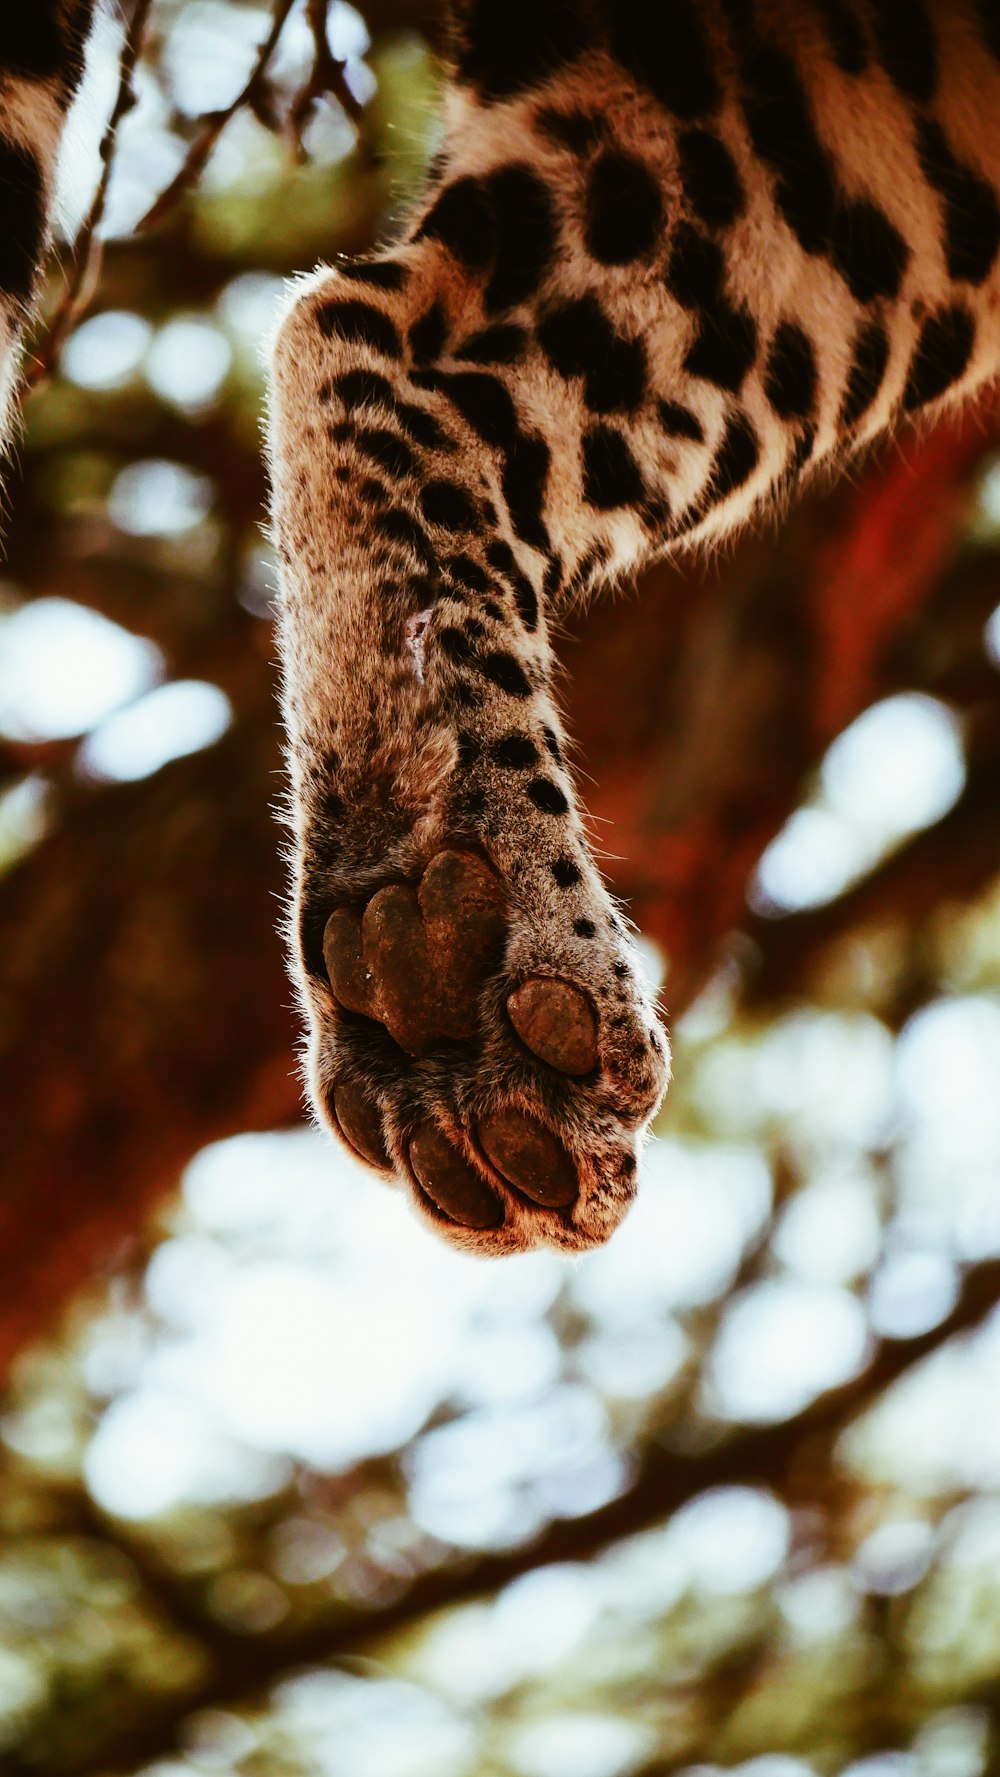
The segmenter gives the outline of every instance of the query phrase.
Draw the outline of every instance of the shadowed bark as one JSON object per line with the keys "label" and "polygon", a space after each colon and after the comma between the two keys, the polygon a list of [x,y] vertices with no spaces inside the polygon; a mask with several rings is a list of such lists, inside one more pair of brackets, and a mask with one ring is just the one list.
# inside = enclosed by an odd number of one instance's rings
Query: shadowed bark
{"label": "shadowed bark", "polygon": [[80,793],[52,834],[0,884],[0,928],[6,934],[0,966],[0,1125],[4,1129],[0,1238],[6,1284],[0,1302],[0,1360],[6,1363],[21,1341],[42,1330],[96,1266],[120,1263],[123,1243],[142,1230],[145,1215],[200,1144],[242,1129],[272,1126],[295,1117],[300,1102],[293,1057],[294,1025],[275,924],[280,886],[279,830],[269,810],[278,784],[279,752],[271,724],[238,727],[213,749],[176,761],[146,781]]}
{"label": "shadowed bark", "polygon": [[[746,923],[746,887],[759,857],[795,805],[831,739],[871,702],[903,685],[920,686],[928,669],[914,640],[958,548],[959,526],[968,506],[972,472],[989,447],[990,435],[979,414],[942,423],[920,440],[889,448],[860,484],[809,497],[794,511],[779,540],[769,534],[747,538],[732,559],[683,571],[668,566],[651,572],[634,602],[608,601],[574,623],[563,657],[571,674],[568,716],[593,784],[584,778],[599,848],[607,848],[610,877],[642,931],[662,943],[669,963],[663,996],[672,1015],[680,1013],[704,984],[729,933]],[[979,694],[1000,698],[1000,680],[980,669]],[[897,654],[909,639],[909,671],[901,676]],[[992,856],[989,839],[977,831],[971,844]],[[757,921],[754,932],[766,956],[770,938]]]}

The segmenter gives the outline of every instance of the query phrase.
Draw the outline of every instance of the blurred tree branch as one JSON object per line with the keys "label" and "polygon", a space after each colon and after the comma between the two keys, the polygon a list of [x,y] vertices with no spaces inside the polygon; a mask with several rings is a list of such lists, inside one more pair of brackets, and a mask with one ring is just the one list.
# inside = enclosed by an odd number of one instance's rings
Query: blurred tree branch
{"label": "blurred tree branch", "polygon": [[62,296],[37,353],[33,355],[25,374],[25,386],[29,391],[51,375],[53,365],[68,335],[89,307],[99,281],[103,249],[99,231],[105,211],[120,123],[135,104],[134,80],[153,0],[136,0],[125,29],[116,97],[101,140],[99,152],[101,170],[93,198],[73,246],[70,268]]}
{"label": "blurred tree branch", "polygon": [[[371,163],[377,156],[366,128],[364,110],[345,76],[346,64],[331,53],[327,29],[328,0],[306,0],[306,13],[313,40],[313,58],[307,75],[282,116],[277,97],[268,80],[268,71],[295,0],[273,0],[271,19],[244,84],[225,107],[202,116],[181,167],[135,227],[138,236],[161,225],[185,199],[197,183],[224,129],[240,111],[249,110],[264,127],[278,133],[288,129],[298,158],[304,158],[303,131],[318,99],[334,98],[356,129],[359,151]],[[27,392],[48,380],[67,337],[88,311],[99,283],[103,253],[100,231],[105,213],[121,123],[136,101],[134,80],[155,0],[135,0],[126,25],[120,60],[118,90],[100,144],[101,173],[89,208],[71,249],[63,293],[23,377]],[[403,5],[369,9],[373,30],[420,22],[424,10]]]}
{"label": "blurred tree branch", "polygon": [[197,133],[179,170],[137,225],[136,232],[140,234],[159,225],[196,184],[225,127],[241,109],[249,109],[266,128],[276,128],[273,96],[266,85],[266,71],[296,0],[275,0],[270,25],[262,40],[245,83],[228,105],[198,119]]}
{"label": "blurred tree branch", "polygon": [[[820,1397],[794,1418],[777,1424],[721,1431],[715,1444],[693,1452],[650,1441],[631,1487],[620,1497],[584,1517],[552,1523],[533,1543],[506,1555],[471,1554],[414,1582],[401,1601],[336,1624],[322,1623],[297,1634],[254,1638],[231,1634],[198,1614],[171,1574],[139,1555],[141,1579],[167,1617],[174,1611],[187,1631],[195,1633],[210,1650],[212,1673],[205,1684],[176,1700],[138,1731],[111,1742],[98,1763],[67,1767],[86,1777],[109,1777],[176,1752],[178,1727],[193,1709],[239,1706],[298,1666],[369,1654],[372,1640],[413,1625],[425,1614],[500,1589],[523,1574],[549,1564],[588,1560],[613,1541],[653,1527],[708,1488],[740,1484],[767,1487],[794,1505],[827,1505],[840,1484],[833,1462],[833,1447],[851,1421],[872,1406],[880,1395],[948,1341],[973,1331],[1000,1299],[1000,1260],[969,1269],[951,1313],[929,1332],[881,1344],[858,1377]],[[30,1766],[10,1765],[8,1777],[28,1777]],[[89,1531],[104,1529],[104,1521],[96,1513]]]}

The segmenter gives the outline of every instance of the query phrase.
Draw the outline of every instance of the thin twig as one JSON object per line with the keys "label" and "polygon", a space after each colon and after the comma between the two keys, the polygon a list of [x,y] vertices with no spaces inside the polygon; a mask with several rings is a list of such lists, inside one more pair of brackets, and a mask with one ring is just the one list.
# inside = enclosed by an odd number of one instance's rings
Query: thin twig
{"label": "thin twig", "polygon": [[197,181],[224,129],[241,108],[249,107],[266,122],[274,124],[270,112],[270,96],[265,87],[265,73],[296,0],[278,0],[268,32],[262,41],[245,84],[226,108],[206,114],[202,120],[202,129],[192,144],[178,172],[138,223],[135,232],[140,234],[157,226]]}
{"label": "thin twig", "polygon": [[300,160],[305,158],[302,136],[310,111],[318,100],[328,95],[334,97],[355,126],[359,142],[363,142],[364,109],[345,79],[346,63],[334,56],[330,48],[327,27],[327,0],[306,0],[306,18],[313,37],[314,48],[313,65],[308,79],[296,96],[289,113],[289,124],[296,153]]}
{"label": "thin twig", "polygon": [[65,289],[40,351],[34,358],[25,375],[26,388],[31,390],[48,378],[66,336],[87,309],[97,286],[103,254],[103,243],[97,232],[104,215],[118,131],[122,120],[135,103],[134,76],[153,0],[137,0],[126,33],[121,56],[117,95],[100,144],[101,174],[87,214],[74,244],[72,266]]}

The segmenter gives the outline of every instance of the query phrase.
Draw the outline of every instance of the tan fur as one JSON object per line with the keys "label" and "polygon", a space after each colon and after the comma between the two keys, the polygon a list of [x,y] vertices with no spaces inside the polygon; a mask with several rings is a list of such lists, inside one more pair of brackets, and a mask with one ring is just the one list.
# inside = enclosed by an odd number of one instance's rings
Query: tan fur
{"label": "tan fur", "polygon": [[[437,364],[458,368],[452,345],[498,317],[482,312],[483,279],[435,239],[418,239],[419,213],[392,258],[409,274],[401,292],[369,287],[324,268],[293,288],[273,344],[270,429],[275,533],[280,550],[285,703],[296,832],[296,894],[361,901],[383,880],[412,879],[439,846],[464,831],[457,727],[469,721],[486,747],[513,726],[560,731],[551,686],[552,661],[544,614],[533,636],[514,621],[485,625],[518,655],[535,688],[527,711],[496,690],[470,720],[448,700],[456,673],[434,642],[470,609],[440,589],[423,638],[423,683],[405,639],[405,572],[371,535],[353,486],[364,469],[345,436],[334,439],[318,390],[342,369],[368,365],[443,424],[458,450],[423,453],[423,475],[440,474],[494,505],[499,532],[540,594],[546,557],[518,539],[505,509],[498,451],[485,443],[440,393],[413,384],[410,360],[323,335],[315,323],[318,304],[360,298],[392,319],[402,339],[435,298],[446,307],[449,338]],[[394,1088],[364,1074],[382,1109],[394,1162],[407,1178],[406,1137],[415,1115],[429,1113],[498,1189],[502,1188],[474,1141],[474,1117],[512,1096],[535,1107],[573,1155],[584,1182],[570,1217],[524,1205],[508,1192],[504,1227],[488,1234],[447,1226],[447,1236],[474,1251],[509,1251],[541,1241],[581,1248],[607,1237],[632,1198],[633,1177],[617,1163],[638,1148],[667,1081],[665,1037],[651,1069],[632,1059],[655,1024],[632,965],[629,940],[589,856],[567,769],[548,759],[549,773],[570,800],[570,815],[558,822],[527,807],[515,783],[487,766],[479,775],[486,803],[473,833],[509,886],[512,910],[504,973],[483,990],[484,1039],[478,1053],[422,1064],[402,1115]],[[663,281],[671,234],[689,210],[678,172],[677,127],[652,98],[633,88],[606,54],[599,52],[525,95],[483,108],[472,91],[452,89],[439,184],[526,162],[550,191],[561,221],[562,258],[544,282],[546,303],[594,290],[617,330],[645,341],[655,392],[690,408],[704,429],[704,441],[665,438],[651,411],[630,418],[628,437],[648,485],[678,517],[705,495],[735,398],[682,368],[697,323]],[[881,432],[896,414],[923,315],[949,299],[938,198],[916,170],[911,110],[877,66],[859,82],[833,68],[809,9],[777,0],[769,12],[808,89],[818,127],[849,198],[873,197],[910,244],[901,298],[892,305],[890,363],[880,394],[848,440],[837,420],[857,330],[866,313],[826,258],[805,254],[776,207],[773,177],[756,158],[734,93],[712,125],[735,157],[748,201],[726,244],[726,293],[749,308],[764,339],[785,318],[800,322],[816,346],[819,390],[812,464]],[[516,365],[489,370],[513,395],[524,431],[542,434],[553,454],[544,515],[566,582],[599,549],[598,573],[609,579],[670,545],[635,511],[594,512],[581,485],[581,437],[590,420],[578,380],[561,376],[531,344]],[[665,199],[666,223],[660,247],[644,266],[596,268],[582,245],[582,160],[538,126],[543,108],[599,116],[608,139],[654,171]],[[602,1078],[586,1087],[543,1079],[511,1045],[503,1007],[503,982],[542,972],[582,985],[601,1009]],[[969,164],[995,184],[1000,180],[1000,67],[977,52],[968,16],[941,5],[944,117]],[[728,533],[786,485],[794,438],[768,402],[760,356],[738,400],[760,441],[760,465],[736,495],[710,510],[677,547]],[[328,985],[299,967],[299,981],[309,1026],[308,1082],[322,1115],[329,1082],[353,1062]],[[976,319],[976,349],[950,400],[993,374],[1000,358],[997,276],[961,295]],[[348,841],[343,867],[325,865],[324,794],[332,780],[346,812],[337,818]],[[550,865],[560,851],[579,861],[583,881],[569,896],[554,886]],[[733,60],[720,19],[708,8],[722,70]],[[593,919],[597,939],[574,938],[567,914]],[[538,304],[533,299],[499,318],[532,323]],[[608,974],[613,961],[630,963],[626,981]],[[443,554],[452,541],[426,528]],[[414,488],[393,493],[411,505]]]}

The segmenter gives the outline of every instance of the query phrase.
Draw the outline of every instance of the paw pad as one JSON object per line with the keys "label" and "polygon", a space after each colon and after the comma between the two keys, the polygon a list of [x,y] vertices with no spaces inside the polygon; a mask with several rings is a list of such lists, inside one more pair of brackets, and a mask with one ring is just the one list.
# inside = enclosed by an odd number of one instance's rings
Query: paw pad
{"label": "paw pad", "polygon": [[585,993],[570,983],[558,979],[535,977],[525,981],[509,995],[507,1006],[512,1025],[523,1043],[535,1056],[564,1073],[576,1076],[588,1073],[596,1066],[598,1055],[596,1015]]}
{"label": "paw pad", "polygon": [[556,1137],[533,1117],[513,1107],[509,1107],[480,1122],[478,1133],[483,1150],[502,1177],[538,1205],[549,1207],[565,1207],[575,1200],[578,1190],[578,1182],[572,1161]]}
{"label": "paw pad", "polygon": [[[314,1077],[315,1098],[330,1123],[359,1158],[402,1181],[436,1230],[467,1251],[513,1253],[543,1242],[580,1251],[608,1237],[634,1195],[636,1159],[642,1129],[663,1086],[644,1004],[628,998],[629,971],[616,940],[590,946],[580,980],[561,942],[550,952],[543,930],[531,928],[524,884],[508,887],[482,853],[458,839],[434,854],[418,879],[384,882],[361,907],[338,906],[325,921],[323,952],[334,1003],[322,996],[328,1039]],[[600,1020],[602,982],[618,983],[613,1016]]]}
{"label": "paw pad", "polygon": [[409,1162],[415,1176],[424,1193],[439,1210],[457,1224],[474,1229],[485,1229],[499,1226],[504,1220],[504,1206],[472,1165],[434,1124],[427,1124],[416,1132],[409,1145]]}
{"label": "paw pad", "polygon": [[472,854],[449,850],[439,853],[427,867],[418,889],[399,882],[377,891],[360,917],[348,908],[336,909],[327,922],[324,935],[324,957],[333,993],[344,1008],[380,1021],[400,1047],[416,1058],[425,1055],[442,1040],[466,1041],[476,1035],[479,1019],[479,993],[484,978],[500,961],[506,929],[506,901],[501,881],[484,861]]}
{"label": "paw pad", "polygon": [[392,1171],[392,1162],[385,1146],[381,1115],[378,1107],[361,1086],[349,1082],[337,1085],[330,1095],[330,1108],[340,1131],[349,1146],[371,1165],[381,1170]]}

